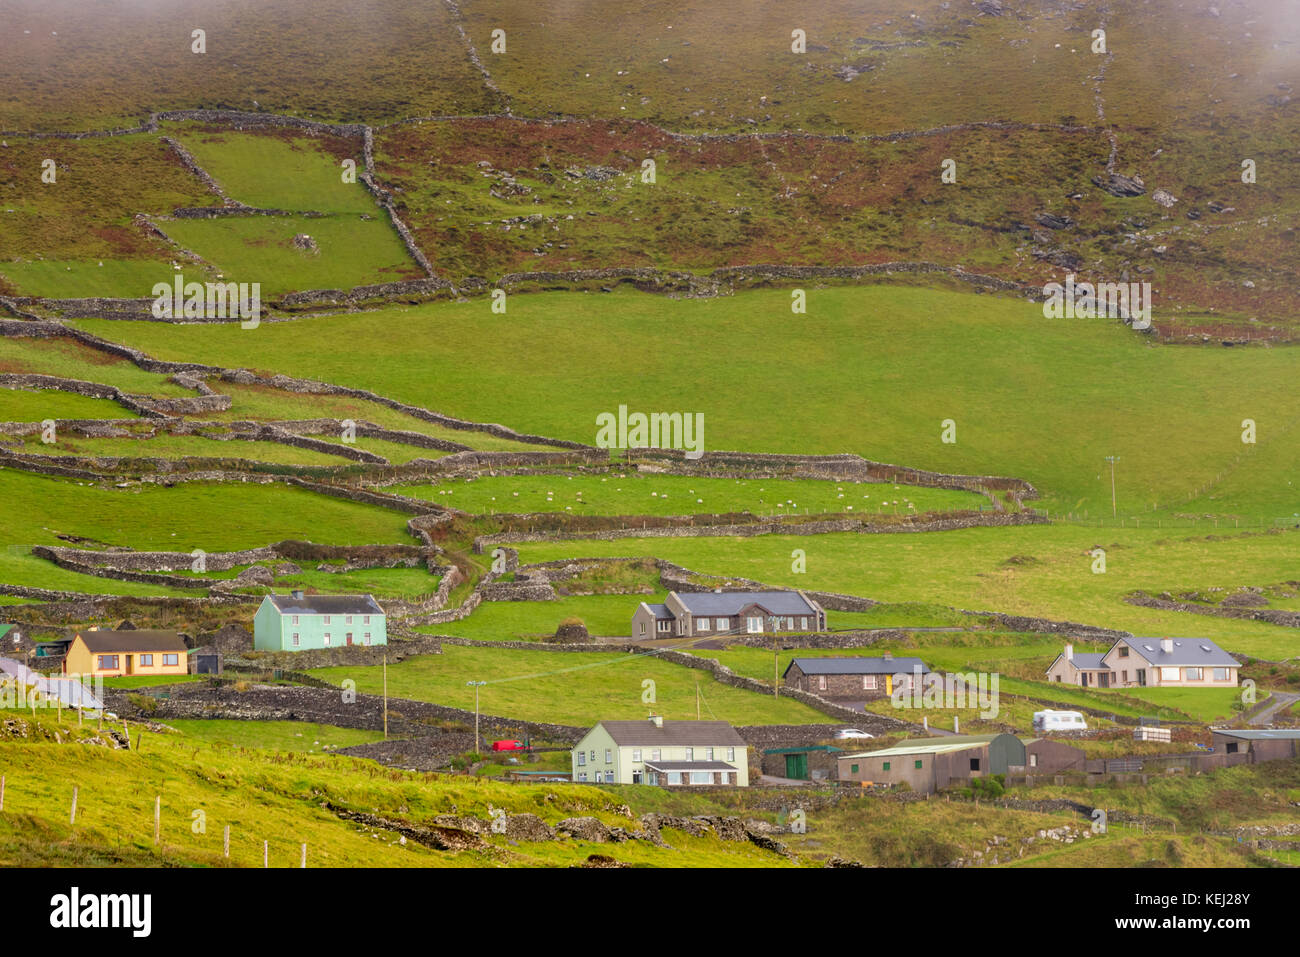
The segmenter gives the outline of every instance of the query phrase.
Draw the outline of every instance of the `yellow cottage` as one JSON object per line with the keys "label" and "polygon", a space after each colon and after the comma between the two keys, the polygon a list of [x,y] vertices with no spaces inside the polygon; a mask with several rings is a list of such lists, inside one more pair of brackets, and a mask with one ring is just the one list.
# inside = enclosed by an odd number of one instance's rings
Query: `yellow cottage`
{"label": "yellow cottage", "polygon": [[63,665],[63,674],[92,675],[105,677],[126,676],[183,675],[188,673],[188,650],[177,632],[150,630],[119,631],[103,630],[90,630],[76,635],[69,645]]}

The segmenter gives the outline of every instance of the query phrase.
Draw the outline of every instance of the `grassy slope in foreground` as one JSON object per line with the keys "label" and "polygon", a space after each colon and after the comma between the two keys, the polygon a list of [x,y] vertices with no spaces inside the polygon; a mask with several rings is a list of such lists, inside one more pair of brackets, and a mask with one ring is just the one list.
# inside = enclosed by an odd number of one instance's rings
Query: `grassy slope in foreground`
{"label": "grassy slope in foreground", "polygon": [[[557,293],[511,296],[508,317],[493,316],[486,299],[265,324],[257,330],[84,320],[82,328],[167,359],[204,361],[302,375],[366,388],[444,412],[590,443],[596,439],[596,415],[618,410],[703,412],[705,448],[781,452],[857,452],[869,458],[948,472],[1012,475],[1033,481],[1052,510],[1109,514],[1111,489],[1104,456],[1120,455],[1119,504],[1124,513],[1142,514],[1154,504],[1173,510],[1230,467],[1259,487],[1280,487],[1300,470],[1300,445],[1286,438],[1300,411],[1291,383],[1300,375],[1300,349],[1236,350],[1158,346],[1112,321],[1047,320],[1038,306],[1013,299],[907,287],[812,288],[806,316],[791,316],[788,290],[751,291],[712,300],[674,300],[635,293]],[[1246,518],[1275,518],[1279,501],[1257,509],[1241,495],[1232,502]],[[646,365],[644,355],[690,355],[691,375],[673,361]],[[1241,420],[1255,419],[1260,443],[1252,448],[1241,442]],[[941,422],[956,420],[957,443],[941,443]],[[705,373],[728,367],[744,355],[747,375]],[[528,377],[520,377],[519,340],[528,342]],[[787,343],[778,354],[752,347],[765,340]]]}
{"label": "grassy slope in foreground", "polygon": [[[323,802],[402,823],[424,824],[437,814],[465,814],[488,820],[491,808],[537,815],[552,826],[564,817],[590,815],[614,826],[630,824],[616,809],[622,798],[595,788],[576,785],[559,788],[507,784],[469,777],[415,774],[378,768],[370,761],[316,754],[281,754],[208,740],[210,733],[143,733],[143,749],[127,751],[71,741],[96,736],[96,728],[62,728],[63,743],[54,743],[55,717],[42,712],[33,731],[28,712],[8,712],[28,735],[21,743],[5,743],[6,801],[0,820],[0,866],[262,866],[264,839],[271,867],[297,867],[304,842],[311,867],[566,866],[600,853],[643,866],[790,866],[784,858],[746,843],[665,833],[671,848],[657,848],[643,842],[595,845],[579,841],[510,843],[501,837],[486,851],[436,852],[389,829],[347,822],[321,806]],[[154,797],[162,798],[162,843],[153,845]],[[73,784],[79,788],[76,824],[68,823]],[[223,828],[231,827],[231,858],[222,858]],[[278,747],[285,730],[271,726],[268,740]],[[203,831],[195,833],[195,810],[203,812]]]}

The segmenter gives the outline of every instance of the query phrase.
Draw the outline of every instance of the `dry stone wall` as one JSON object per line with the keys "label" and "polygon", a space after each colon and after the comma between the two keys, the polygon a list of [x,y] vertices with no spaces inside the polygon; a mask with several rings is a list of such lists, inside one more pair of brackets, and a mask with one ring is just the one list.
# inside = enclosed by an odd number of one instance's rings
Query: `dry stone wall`
{"label": "dry stone wall", "polygon": [[929,520],[919,517],[913,521],[893,523],[874,523],[869,520],[853,519],[789,523],[781,522],[757,522],[752,524],[636,527],[586,532],[567,531],[529,532],[510,531],[476,537],[474,544],[476,553],[499,544],[573,540],[598,540],[609,541],[626,538],[754,537],[764,535],[809,535],[851,532],[866,534],[892,534],[955,530],[963,528],[1012,526],[1049,523],[1045,517],[1026,512],[1008,513],[975,513]]}
{"label": "dry stone wall", "polygon": [[[382,730],[384,723],[384,700],[382,696],[357,693],[354,701],[345,701],[342,689],[254,685],[241,692],[230,686],[214,687],[207,683],[193,682],[170,686],[168,699],[155,699],[157,707],[150,716],[155,721],[186,718],[249,720],[293,720],[369,730]],[[391,734],[416,735],[447,722],[474,727],[474,712],[426,702],[389,697],[388,702],[388,726]],[[588,729],[480,714],[480,729],[486,736],[525,737],[574,744]],[[124,690],[106,689],[106,705],[118,714],[138,714]]]}

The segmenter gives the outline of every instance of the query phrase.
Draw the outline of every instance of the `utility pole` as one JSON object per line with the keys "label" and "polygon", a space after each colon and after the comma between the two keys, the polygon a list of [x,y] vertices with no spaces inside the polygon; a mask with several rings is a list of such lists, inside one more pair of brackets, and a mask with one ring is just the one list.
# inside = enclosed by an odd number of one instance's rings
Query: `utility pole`
{"label": "utility pole", "polygon": [[383,726],[384,740],[388,739],[388,720],[387,697],[386,658],[386,649],[382,656],[383,662]]}
{"label": "utility pole", "polygon": [[1118,456],[1111,455],[1104,457],[1110,464],[1112,491],[1112,505],[1113,517],[1117,516],[1115,477],[1115,463],[1119,460]]}
{"label": "utility pole", "polygon": [[773,692],[774,698],[779,698],[779,645],[777,641],[777,618],[773,616],[768,619],[772,635],[772,640],[774,659],[773,684]]}
{"label": "utility pole", "polygon": [[475,754],[480,753],[479,718],[479,689],[487,683],[484,681],[470,681],[466,684],[475,688]]}

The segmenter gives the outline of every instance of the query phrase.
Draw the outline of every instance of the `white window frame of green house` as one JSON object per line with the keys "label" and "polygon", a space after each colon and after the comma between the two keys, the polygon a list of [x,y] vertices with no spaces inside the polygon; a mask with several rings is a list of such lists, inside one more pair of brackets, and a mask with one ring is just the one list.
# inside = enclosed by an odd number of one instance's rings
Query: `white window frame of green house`
{"label": "white window frame of green house", "polygon": [[370,620],[371,616],[369,615],[363,615],[363,625],[369,625],[371,624]]}
{"label": "white window frame of green house", "polygon": [[329,647],[331,643],[331,634],[327,632],[323,634],[323,647]]}
{"label": "white window frame of green house", "polygon": [[299,617],[298,615],[292,615],[292,624],[296,626],[300,624]]}
{"label": "white window frame of green house", "polygon": [[1189,667],[1185,669],[1184,679],[1188,681],[1199,681],[1203,680],[1203,670],[1199,667]]}
{"label": "white window frame of green house", "polygon": [[295,648],[300,646],[300,633],[294,632],[292,635],[292,644]]}
{"label": "white window frame of green house", "polygon": [[642,763],[642,749],[632,749],[632,761],[635,763]]}
{"label": "white window frame of green house", "polygon": [[735,761],[735,748],[730,746],[727,750],[727,761],[730,762]]}
{"label": "white window frame of green house", "polygon": [[365,632],[364,634],[363,643],[365,646],[369,646],[371,643],[371,632]]}
{"label": "white window frame of green house", "polygon": [[702,617],[702,618],[697,619],[696,631],[706,631],[710,630],[710,618]]}
{"label": "white window frame of green house", "polygon": [[586,772],[583,772],[578,775],[578,780],[581,784],[587,782],[587,776]]}
{"label": "white window frame of green house", "polygon": [[605,756],[604,764],[613,764],[612,749],[606,748],[604,752]]}
{"label": "white window frame of green house", "polygon": [[1213,680],[1217,682],[1220,681],[1229,681],[1229,669],[1225,667],[1221,668],[1217,668],[1212,669]]}
{"label": "white window frame of green house", "polygon": [[351,615],[345,615],[345,625],[349,625],[352,624],[352,620],[353,616]]}
{"label": "white window frame of green house", "polygon": [[329,625],[331,624],[331,615],[324,615],[322,624]]}
{"label": "white window frame of green house", "polygon": [[178,653],[163,654],[163,662],[164,666],[175,666],[179,664]]}
{"label": "white window frame of green house", "polygon": [[753,634],[762,633],[763,629],[763,620],[761,616],[749,616],[746,620],[748,633]]}
{"label": "white window frame of green house", "polygon": [[142,667],[153,667],[153,654],[140,654],[139,665]]}
{"label": "white window frame of green house", "polygon": [[591,765],[596,763],[596,749],[591,749],[589,753]]}
{"label": "white window frame of green house", "polygon": [[710,747],[704,749],[705,756],[704,760],[711,762],[714,760],[714,748]]}
{"label": "white window frame of green house", "polygon": [[1177,667],[1159,667],[1161,683],[1170,682],[1178,682],[1180,679],[1180,673],[1181,669]]}
{"label": "white window frame of green house", "polygon": [[347,632],[345,636],[345,644],[349,646],[353,644],[354,638],[354,632]]}
{"label": "white window frame of green house", "polygon": [[586,752],[579,750],[576,755],[578,766],[586,766]]}

